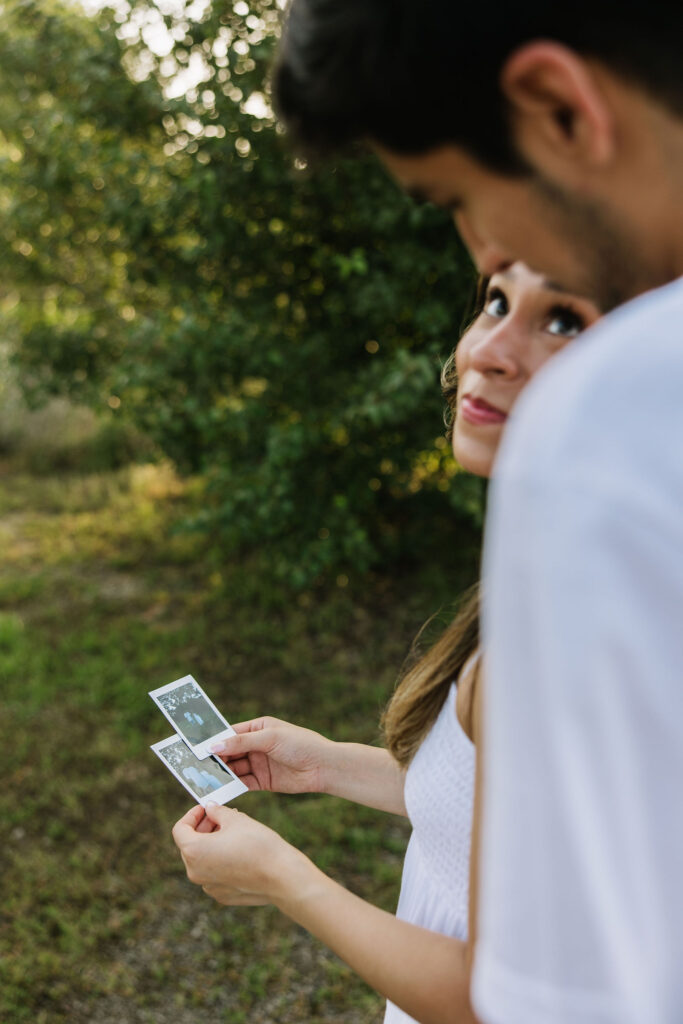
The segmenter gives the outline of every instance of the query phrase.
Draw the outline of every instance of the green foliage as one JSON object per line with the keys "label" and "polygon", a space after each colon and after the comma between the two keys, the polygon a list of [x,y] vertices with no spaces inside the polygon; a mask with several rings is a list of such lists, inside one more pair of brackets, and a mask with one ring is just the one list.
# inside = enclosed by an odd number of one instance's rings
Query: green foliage
{"label": "green foliage", "polygon": [[[262,548],[272,571],[299,587],[328,575],[353,573],[417,551],[424,535],[434,533],[438,509],[471,524],[479,521],[480,493],[451,463],[441,431],[438,368],[453,346],[471,274],[448,219],[432,208],[418,209],[395,189],[370,155],[313,172],[294,165],[269,109],[265,76],[277,34],[278,7],[274,0],[208,4],[199,22],[184,14],[162,17],[151,0],[133,3],[125,14],[107,9],[91,20],[59,4],[16,0],[5,5],[0,36],[0,262],[8,290],[0,309],[7,332],[21,339],[18,356],[25,392],[34,399],[63,393],[135,423],[185,472],[200,472],[208,481],[206,506],[193,525],[216,536],[225,552]],[[157,57],[143,41],[162,23],[170,34]],[[198,69],[199,84],[180,90],[178,77]]]}
{"label": "green foliage", "polygon": [[[308,935],[270,907],[222,908],[188,883],[170,835],[171,824],[189,807],[189,798],[148,750],[163,734],[164,726],[146,691],[192,671],[233,722],[271,712],[343,740],[377,742],[378,718],[414,634],[426,617],[470,582],[474,565],[453,565],[428,579],[372,579],[325,593],[292,595],[252,565],[228,567],[221,580],[203,558],[199,539],[171,535],[172,521],[196,499],[166,467],[136,467],[99,476],[33,477],[4,466],[0,496],[0,676],[4,709],[0,721],[0,817],[3,823],[0,863],[3,891],[0,937],[0,1020],[5,1024],[93,1024],[98,1021],[194,1024],[201,1020],[366,1024],[383,1019],[382,1000]],[[271,825],[352,890],[386,909],[395,908],[408,827],[404,820],[317,794],[295,797],[253,793],[240,799],[240,809]]]}

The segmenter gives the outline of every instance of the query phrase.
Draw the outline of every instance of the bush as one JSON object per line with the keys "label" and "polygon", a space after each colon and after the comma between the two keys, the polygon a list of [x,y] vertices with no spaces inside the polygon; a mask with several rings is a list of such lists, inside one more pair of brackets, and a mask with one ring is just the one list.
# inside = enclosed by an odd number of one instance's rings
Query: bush
{"label": "bush", "polygon": [[[213,534],[226,552],[265,548],[274,571],[300,587],[325,574],[362,571],[414,550],[414,538],[433,529],[435,507],[446,508],[463,523],[476,524],[481,509],[471,482],[452,465],[442,434],[438,371],[453,345],[470,281],[470,267],[447,218],[433,208],[418,208],[394,189],[371,156],[315,171],[294,165],[270,113],[264,77],[277,33],[278,9],[274,0],[209,6],[200,22],[165,19],[176,41],[170,53],[157,60],[130,25],[161,17],[153,3],[137,3],[122,30],[111,10],[90,21],[70,8],[23,2],[7,5],[0,39],[1,115],[0,195],[8,212],[0,229],[7,258],[3,271],[19,299],[4,318],[22,336],[17,358],[29,398],[65,393],[101,409],[107,404],[142,431],[184,471],[202,472],[208,480],[207,506],[194,525]],[[169,99],[168,80],[199,58],[205,81],[181,99]]]}

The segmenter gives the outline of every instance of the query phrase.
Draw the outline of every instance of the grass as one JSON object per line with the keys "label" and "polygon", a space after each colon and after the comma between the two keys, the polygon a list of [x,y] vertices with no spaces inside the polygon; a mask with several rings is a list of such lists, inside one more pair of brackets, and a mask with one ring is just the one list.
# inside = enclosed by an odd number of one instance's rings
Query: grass
{"label": "grass", "polygon": [[[270,712],[341,738],[376,742],[378,717],[414,633],[427,615],[461,588],[464,577],[352,581],[347,588],[292,596],[278,590],[252,563],[219,566],[196,539],[175,531],[174,524],[200,497],[165,466],[137,466],[85,475],[33,473],[20,461],[0,465],[0,652],[2,786],[0,812],[5,831],[0,856],[4,895],[0,912],[0,1019],[15,1024],[195,1023],[209,1015],[218,1022],[379,1022],[383,1001],[323,947],[270,908],[219,908],[188,883],[170,837],[170,826],[189,804],[186,795],[147,748],[168,732],[146,691],[188,672],[193,672],[232,721]],[[325,797],[250,794],[239,805],[304,849],[319,865],[366,898],[392,910],[396,902],[407,829],[400,820]]]}

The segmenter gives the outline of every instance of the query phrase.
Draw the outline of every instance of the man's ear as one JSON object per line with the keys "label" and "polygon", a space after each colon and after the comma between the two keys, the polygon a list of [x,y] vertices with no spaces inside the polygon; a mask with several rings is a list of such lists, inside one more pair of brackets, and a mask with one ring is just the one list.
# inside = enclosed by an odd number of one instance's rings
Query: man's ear
{"label": "man's ear", "polygon": [[513,136],[521,153],[529,158],[533,164],[543,165],[548,157],[556,164],[558,160],[594,169],[609,163],[614,154],[616,140],[610,107],[594,67],[574,51],[554,42],[535,41],[521,47],[512,53],[503,66],[500,79],[502,92],[510,108]]}

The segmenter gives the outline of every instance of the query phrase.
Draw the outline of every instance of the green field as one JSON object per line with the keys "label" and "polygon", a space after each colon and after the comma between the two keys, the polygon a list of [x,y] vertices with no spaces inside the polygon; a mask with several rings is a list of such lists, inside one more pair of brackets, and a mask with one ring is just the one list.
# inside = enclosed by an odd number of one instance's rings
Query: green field
{"label": "green field", "polygon": [[[381,1019],[381,1001],[334,956],[271,908],[222,908],[188,883],[170,836],[171,825],[188,806],[188,797],[147,748],[170,731],[146,691],[186,673],[193,673],[232,721],[264,713],[285,717],[342,739],[377,742],[377,718],[413,636],[425,618],[462,590],[472,561],[449,558],[443,572],[403,573],[295,596],[278,589],[248,561],[227,567],[174,524],[202,498],[197,486],[181,482],[167,466],[136,466],[103,473],[36,475],[9,460],[0,466],[0,656],[3,843],[0,852],[3,896],[0,914],[0,1020],[9,1024],[96,1024],[228,1022],[373,1022]],[[404,821],[326,797],[248,794],[239,808],[272,825],[350,888],[387,908],[394,908],[408,829]]]}

